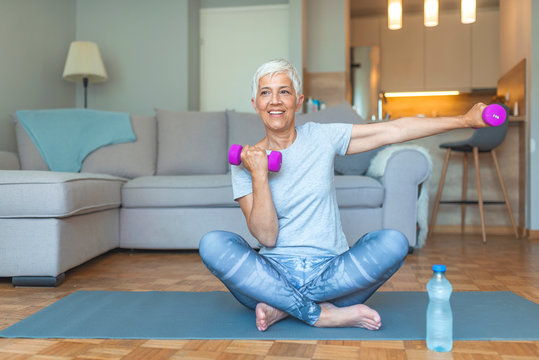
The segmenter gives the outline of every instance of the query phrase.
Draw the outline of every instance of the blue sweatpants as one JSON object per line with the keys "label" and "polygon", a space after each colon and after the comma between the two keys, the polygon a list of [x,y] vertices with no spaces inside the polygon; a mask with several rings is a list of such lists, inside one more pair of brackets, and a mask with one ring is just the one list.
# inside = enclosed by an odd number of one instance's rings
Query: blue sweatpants
{"label": "blue sweatpants", "polygon": [[311,325],[315,324],[321,314],[320,302],[329,302],[340,307],[363,303],[402,266],[408,251],[408,241],[403,234],[395,230],[380,230],[365,234],[346,252],[337,256],[263,256],[254,251],[243,238],[234,233],[223,231],[213,231],[207,234],[201,239],[199,251],[205,265],[216,277],[220,279],[235,297],[239,301],[248,308],[254,309],[258,303],[262,302],[281,310]]}

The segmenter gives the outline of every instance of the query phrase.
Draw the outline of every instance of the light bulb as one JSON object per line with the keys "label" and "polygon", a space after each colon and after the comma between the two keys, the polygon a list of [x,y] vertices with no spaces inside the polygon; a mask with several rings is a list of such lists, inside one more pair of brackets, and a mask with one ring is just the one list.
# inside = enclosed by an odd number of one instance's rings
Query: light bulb
{"label": "light bulb", "polygon": [[392,30],[402,29],[402,0],[388,0],[388,28]]}
{"label": "light bulb", "polygon": [[476,0],[461,0],[461,22],[464,24],[474,23],[476,20]]}
{"label": "light bulb", "polygon": [[438,25],[438,9],[439,7],[438,0],[425,0],[424,3],[424,25],[427,27],[433,27]]}

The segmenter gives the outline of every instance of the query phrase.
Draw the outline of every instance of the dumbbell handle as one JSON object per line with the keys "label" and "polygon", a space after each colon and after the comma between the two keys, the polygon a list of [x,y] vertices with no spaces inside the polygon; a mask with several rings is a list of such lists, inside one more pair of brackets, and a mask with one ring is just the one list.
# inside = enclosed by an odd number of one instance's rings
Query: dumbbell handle
{"label": "dumbbell handle", "polygon": [[[268,170],[273,172],[277,172],[280,170],[282,162],[282,154],[278,151],[272,151],[268,156]],[[230,148],[228,156],[229,163],[233,165],[239,165],[241,162],[241,152],[243,147],[237,144],[233,144]]]}

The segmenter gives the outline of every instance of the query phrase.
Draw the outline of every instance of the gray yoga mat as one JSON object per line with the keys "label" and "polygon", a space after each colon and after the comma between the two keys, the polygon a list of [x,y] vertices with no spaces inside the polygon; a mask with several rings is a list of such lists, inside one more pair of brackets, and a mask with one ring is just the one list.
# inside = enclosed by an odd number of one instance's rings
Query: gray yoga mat
{"label": "gray yoga mat", "polygon": [[[366,303],[377,310],[382,318],[382,328],[376,332],[355,328],[341,328],[321,329],[312,327],[290,317],[272,326],[265,332],[260,332],[255,328],[255,312],[242,306],[228,292],[136,292],[78,291],[66,297],[0,332],[0,337],[19,338],[92,338],[135,339],[256,339],[359,340],[425,340],[425,317],[428,298],[426,292],[377,292]],[[454,317],[454,340],[539,340],[539,305],[510,292],[454,292],[451,301]]]}

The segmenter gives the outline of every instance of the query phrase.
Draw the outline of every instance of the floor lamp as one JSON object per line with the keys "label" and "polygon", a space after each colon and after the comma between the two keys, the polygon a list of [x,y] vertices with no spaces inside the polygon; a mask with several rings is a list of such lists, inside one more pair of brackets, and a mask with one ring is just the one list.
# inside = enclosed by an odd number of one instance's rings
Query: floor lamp
{"label": "floor lamp", "polygon": [[85,41],[73,41],[70,45],[64,69],[63,78],[66,80],[77,82],[82,82],[84,87],[84,108],[87,108],[87,88],[89,83],[101,82],[107,80],[107,75],[97,44],[93,42]]}

